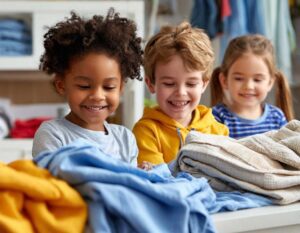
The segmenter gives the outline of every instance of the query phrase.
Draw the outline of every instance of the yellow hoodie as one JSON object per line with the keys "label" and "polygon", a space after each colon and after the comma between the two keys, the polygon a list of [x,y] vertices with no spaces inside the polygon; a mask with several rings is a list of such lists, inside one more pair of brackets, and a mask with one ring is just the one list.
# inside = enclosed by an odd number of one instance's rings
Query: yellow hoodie
{"label": "yellow hoodie", "polygon": [[135,134],[139,150],[138,162],[147,161],[154,164],[167,163],[176,158],[177,153],[184,142],[187,135],[192,129],[200,132],[209,134],[228,135],[229,131],[226,126],[216,121],[212,113],[211,109],[203,105],[198,105],[194,112],[194,115],[192,121],[189,126],[185,127],[178,122],[162,112],[158,106],[153,108],[145,108],[143,116],[135,125],[132,132]]}

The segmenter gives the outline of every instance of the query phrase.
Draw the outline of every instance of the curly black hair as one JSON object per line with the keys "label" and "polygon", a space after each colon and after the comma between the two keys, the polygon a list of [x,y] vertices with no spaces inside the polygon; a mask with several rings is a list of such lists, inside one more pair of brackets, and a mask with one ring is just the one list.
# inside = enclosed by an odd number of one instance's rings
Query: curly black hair
{"label": "curly black hair", "polygon": [[127,78],[142,80],[140,70],[142,63],[143,52],[141,46],[142,39],[136,35],[137,28],[134,21],[119,16],[112,7],[110,8],[106,17],[95,15],[90,19],[85,19],[79,16],[72,10],[71,17],[58,23],[54,26],[49,28],[48,32],[44,36],[44,45],[45,51],[40,60],[40,69],[48,74],[64,75],[68,69],[72,60],[80,57],[92,52],[103,53],[112,58],[118,61],[123,81],[127,81]]}

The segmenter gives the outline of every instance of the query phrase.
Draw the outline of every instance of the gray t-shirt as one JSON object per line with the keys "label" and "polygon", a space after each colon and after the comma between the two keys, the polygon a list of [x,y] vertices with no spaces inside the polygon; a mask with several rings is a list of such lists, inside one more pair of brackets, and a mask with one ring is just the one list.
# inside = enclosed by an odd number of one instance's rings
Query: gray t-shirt
{"label": "gray t-shirt", "polygon": [[137,165],[137,160],[138,150],[135,138],[131,131],[123,126],[119,125],[111,124],[104,122],[107,133],[103,131],[94,131],[83,128],[71,122],[64,118],[61,118],[43,122],[37,131],[34,138],[32,153],[33,157],[37,156],[40,153],[46,151],[54,151],[70,143],[79,138],[83,138],[94,144],[105,153],[112,156],[112,157],[129,163],[135,166]]}

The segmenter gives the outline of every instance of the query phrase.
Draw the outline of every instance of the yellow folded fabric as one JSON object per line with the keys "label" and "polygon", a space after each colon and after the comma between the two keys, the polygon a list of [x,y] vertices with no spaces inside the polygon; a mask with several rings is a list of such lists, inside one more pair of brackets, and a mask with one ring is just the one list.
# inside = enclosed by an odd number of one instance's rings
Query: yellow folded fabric
{"label": "yellow folded fabric", "polygon": [[31,160],[18,160],[7,165],[0,162],[0,233],[76,233],[83,232],[87,217],[87,207],[80,194],[65,182],[54,177],[46,170],[38,167]]}

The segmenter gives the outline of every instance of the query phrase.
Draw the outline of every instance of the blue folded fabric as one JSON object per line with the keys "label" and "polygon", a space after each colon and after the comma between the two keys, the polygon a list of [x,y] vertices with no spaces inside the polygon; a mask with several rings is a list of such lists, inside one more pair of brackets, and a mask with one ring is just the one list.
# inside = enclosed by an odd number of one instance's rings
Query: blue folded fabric
{"label": "blue folded fabric", "polygon": [[29,43],[24,43],[16,41],[4,40],[0,40],[0,56],[19,55],[28,55],[32,54],[32,45]]}
{"label": "blue folded fabric", "polygon": [[5,29],[9,30],[22,31],[27,31],[28,33],[28,28],[24,21],[22,20],[6,18],[2,18],[4,19],[0,19],[0,30]]}
{"label": "blue folded fabric", "polygon": [[26,43],[30,43],[31,45],[31,41],[32,41],[30,33],[21,31],[16,31],[4,29],[0,29],[0,39],[3,40],[10,40],[22,42],[26,44]]}
{"label": "blue folded fabric", "polygon": [[209,213],[261,206],[270,204],[270,200],[255,195],[248,197],[238,193],[231,194],[215,193],[204,178],[195,178],[186,173],[179,173],[177,177],[172,176],[167,164],[163,164],[150,171],[145,171],[118,160],[113,159],[108,155],[104,153],[84,139],[80,139],[54,152],[44,152],[33,159],[38,165],[48,169],[53,175],[66,181],[76,189],[88,203],[89,213],[88,220],[89,228],[94,232],[166,232],[179,233],[198,232],[209,233],[216,232]]}
{"label": "blue folded fabric", "polygon": [[30,31],[24,21],[15,19],[0,19],[0,56],[9,56],[28,55],[32,54],[32,42],[31,35]]}

